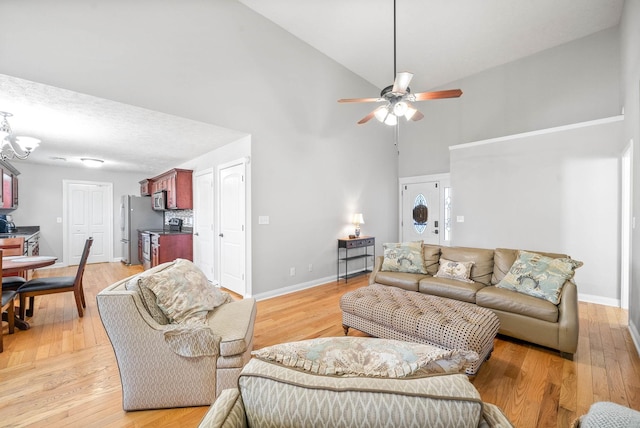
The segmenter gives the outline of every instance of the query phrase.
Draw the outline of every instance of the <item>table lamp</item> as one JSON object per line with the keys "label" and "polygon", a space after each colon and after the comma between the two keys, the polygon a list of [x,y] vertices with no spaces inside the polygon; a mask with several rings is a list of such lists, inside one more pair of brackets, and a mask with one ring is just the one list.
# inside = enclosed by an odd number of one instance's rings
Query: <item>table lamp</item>
{"label": "table lamp", "polygon": [[353,217],[353,221],[352,222],[355,226],[355,236],[358,237],[360,236],[360,225],[365,223],[363,219],[363,214],[361,213],[355,213]]}

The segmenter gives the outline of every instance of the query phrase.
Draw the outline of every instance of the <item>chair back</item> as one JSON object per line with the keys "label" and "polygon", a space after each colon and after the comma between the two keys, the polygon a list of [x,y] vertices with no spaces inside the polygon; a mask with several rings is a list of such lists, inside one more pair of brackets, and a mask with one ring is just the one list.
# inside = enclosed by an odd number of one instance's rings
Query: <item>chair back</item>
{"label": "chair back", "polygon": [[82,287],[82,280],[83,274],[90,251],[93,240],[92,236],[86,240],[80,262],[78,268],[74,283],[74,288]]}
{"label": "chair back", "polygon": [[19,237],[17,238],[6,238],[0,239],[0,249],[4,250],[4,256],[20,256],[24,254],[24,237]]}

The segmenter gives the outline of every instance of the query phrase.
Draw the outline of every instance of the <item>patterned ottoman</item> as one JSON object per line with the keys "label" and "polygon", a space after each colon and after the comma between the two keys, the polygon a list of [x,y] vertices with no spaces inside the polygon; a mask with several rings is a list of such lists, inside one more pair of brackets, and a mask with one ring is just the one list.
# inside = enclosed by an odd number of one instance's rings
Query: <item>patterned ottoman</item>
{"label": "patterned ottoman", "polygon": [[467,368],[466,373],[472,376],[476,373],[483,361],[487,359],[493,349],[493,341],[499,329],[499,319],[491,310],[468,303],[406,290],[395,287],[375,284],[348,292],[341,297],[340,304],[342,311],[343,327],[346,335],[350,327],[376,337],[431,344],[448,349],[473,350],[481,357]]}

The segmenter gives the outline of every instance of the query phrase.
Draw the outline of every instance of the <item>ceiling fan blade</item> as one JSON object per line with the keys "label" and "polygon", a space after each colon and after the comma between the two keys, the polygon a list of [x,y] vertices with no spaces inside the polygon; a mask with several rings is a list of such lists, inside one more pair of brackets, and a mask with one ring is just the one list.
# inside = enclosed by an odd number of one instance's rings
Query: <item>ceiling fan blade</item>
{"label": "ceiling fan blade", "polygon": [[430,100],[433,99],[454,98],[462,96],[462,91],[459,89],[454,89],[452,90],[447,90],[431,92],[426,92],[413,94],[416,101]]}
{"label": "ceiling fan blade", "polygon": [[377,102],[382,100],[379,98],[351,98],[349,99],[339,99],[338,101],[339,103],[358,102]]}
{"label": "ceiling fan blade", "polygon": [[418,121],[424,118],[424,116],[420,111],[416,111],[412,116],[410,120],[414,121]]}
{"label": "ceiling fan blade", "polygon": [[407,72],[398,72],[393,85],[392,92],[397,93],[406,93],[409,84],[413,76],[413,73]]}
{"label": "ceiling fan blade", "polygon": [[384,107],[380,106],[361,119],[361,120],[356,123],[360,124],[364,124],[366,123],[374,117],[377,111],[381,108],[383,108]]}

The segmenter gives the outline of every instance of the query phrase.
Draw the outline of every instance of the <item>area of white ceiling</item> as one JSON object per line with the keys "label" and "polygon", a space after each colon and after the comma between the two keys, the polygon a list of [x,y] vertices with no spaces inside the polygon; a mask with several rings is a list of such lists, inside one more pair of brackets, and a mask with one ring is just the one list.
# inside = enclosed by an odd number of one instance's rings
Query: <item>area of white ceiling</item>
{"label": "area of white ceiling", "polygon": [[[397,70],[414,72],[413,91],[431,89],[479,72],[594,33],[618,25],[625,0],[396,0],[397,44]],[[393,0],[268,0],[239,0],[246,5],[381,89],[393,82]],[[363,96],[368,94],[345,94],[345,96]]]}
{"label": "area of white ceiling", "polygon": [[15,135],[25,135],[41,139],[43,143],[30,155],[29,160],[41,163],[69,166],[80,166],[82,157],[97,158],[105,161],[104,169],[153,173],[181,163],[246,136],[245,133],[92,96],[0,74],[0,92],[2,109],[12,113],[9,121]]}
{"label": "area of white ceiling", "polygon": [[[414,92],[430,90],[470,75],[600,31],[618,25],[625,0],[397,0],[397,71],[410,71],[416,74],[411,85]],[[10,120],[15,132],[41,138],[43,143],[30,158],[35,162],[72,165],[82,156],[106,159],[105,168],[152,173],[170,165],[175,165],[243,137],[245,133],[74,92],[0,74],[0,109],[15,114]],[[393,82],[393,0],[239,0],[240,2],[381,89]],[[377,95],[369,93],[344,93],[343,97],[369,97]],[[185,14],[198,12],[186,1],[180,11]],[[140,37],[153,37],[144,31],[144,22],[140,22]],[[201,55],[201,51],[194,47],[192,55]],[[74,49],[74,46],[64,46],[62,50]],[[185,68],[185,80],[190,71]],[[66,161],[51,159],[63,157]]]}

